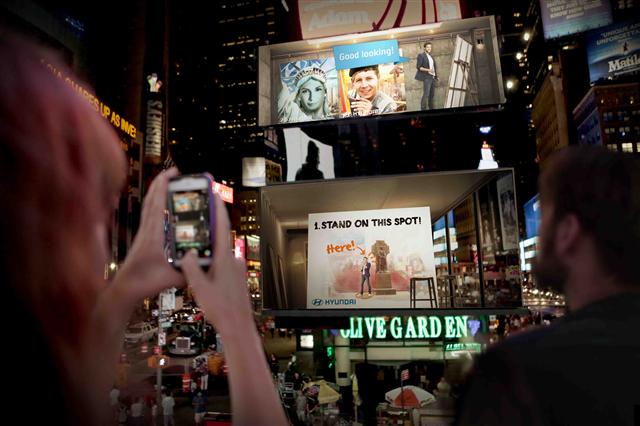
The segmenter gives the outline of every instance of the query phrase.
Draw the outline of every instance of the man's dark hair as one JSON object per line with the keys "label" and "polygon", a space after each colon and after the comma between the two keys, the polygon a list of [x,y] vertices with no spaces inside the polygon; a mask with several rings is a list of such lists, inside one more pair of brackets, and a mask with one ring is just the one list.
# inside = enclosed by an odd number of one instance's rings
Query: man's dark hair
{"label": "man's dark hair", "polygon": [[425,49],[427,45],[432,45],[432,42],[428,41],[424,43],[423,47],[425,47]]}
{"label": "man's dark hair", "polygon": [[568,214],[574,214],[585,232],[593,238],[602,266],[624,284],[638,283],[637,274],[637,257],[640,252],[640,158],[628,153],[613,152],[603,147],[589,146],[571,146],[554,154],[540,176],[539,186],[541,191],[542,206],[549,205],[554,207],[554,216],[552,220],[556,223]]}
{"label": "man's dark hair", "polygon": [[352,77],[357,73],[359,72],[371,70],[375,71],[377,76],[379,76],[379,70],[378,65],[371,65],[367,66],[354,68],[349,69],[349,76]]}

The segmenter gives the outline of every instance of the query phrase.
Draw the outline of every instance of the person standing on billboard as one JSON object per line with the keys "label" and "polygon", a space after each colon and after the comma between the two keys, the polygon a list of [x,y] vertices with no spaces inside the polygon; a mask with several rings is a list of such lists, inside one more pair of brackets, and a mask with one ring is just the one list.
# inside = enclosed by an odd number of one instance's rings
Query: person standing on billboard
{"label": "person standing on billboard", "polygon": [[435,83],[437,80],[436,67],[436,63],[434,59],[431,55],[432,49],[432,43],[427,41],[424,45],[424,51],[418,54],[416,67],[417,69],[415,79],[423,82],[423,94],[421,100],[421,110],[429,110],[434,109],[433,101],[435,88]]}
{"label": "person standing on billboard", "polygon": [[370,272],[371,264],[366,256],[364,256],[361,268],[361,288],[360,295],[363,296],[364,284],[366,280],[368,288],[368,293],[370,297],[371,295]]}
{"label": "person standing on billboard", "polygon": [[349,70],[349,74],[352,84],[352,88],[348,93],[350,105],[354,115],[363,116],[373,114],[396,112],[397,106],[393,98],[379,90],[379,83],[380,75],[378,65],[372,65],[358,68],[353,68]]}

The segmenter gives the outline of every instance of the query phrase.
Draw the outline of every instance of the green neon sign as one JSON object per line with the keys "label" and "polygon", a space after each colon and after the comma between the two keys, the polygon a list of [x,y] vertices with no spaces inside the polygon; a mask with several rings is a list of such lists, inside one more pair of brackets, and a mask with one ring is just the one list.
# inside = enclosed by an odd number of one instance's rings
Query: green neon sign
{"label": "green neon sign", "polygon": [[447,343],[445,346],[445,351],[464,351],[481,352],[481,344],[473,342],[467,342],[463,343]]}
{"label": "green neon sign", "polygon": [[362,338],[366,335],[370,339],[374,338],[378,339],[382,339],[386,338],[388,333],[395,339],[436,339],[442,337],[443,333],[445,338],[459,338],[468,336],[467,316],[448,316],[442,317],[433,316],[429,317],[423,316],[418,317],[408,317],[404,325],[402,321],[402,317],[394,317],[387,323],[383,317],[350,317],[350,328],[340,330],[340,333],[343,338]]}

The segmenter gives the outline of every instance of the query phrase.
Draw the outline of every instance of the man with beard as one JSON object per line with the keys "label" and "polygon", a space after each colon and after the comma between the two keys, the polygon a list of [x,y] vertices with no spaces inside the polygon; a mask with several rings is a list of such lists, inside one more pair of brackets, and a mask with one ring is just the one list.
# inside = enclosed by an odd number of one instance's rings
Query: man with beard
{"label": "man with beard", "polygon": [[637,269],[637,257],[640,252],[640,159],[630,154],[612,152],[601,147],[573,146],[557,152],[542,172],[539,182],[542,212],[540,230],[541,248],[535,270],[539,284],[564,291],[570,313],[550,326],[519,334],[490,349],[478,359],[460,405],[458,424],[465,425],[633,425],[640,421],[640,393],[624,385],[640,382],[640,285]]}

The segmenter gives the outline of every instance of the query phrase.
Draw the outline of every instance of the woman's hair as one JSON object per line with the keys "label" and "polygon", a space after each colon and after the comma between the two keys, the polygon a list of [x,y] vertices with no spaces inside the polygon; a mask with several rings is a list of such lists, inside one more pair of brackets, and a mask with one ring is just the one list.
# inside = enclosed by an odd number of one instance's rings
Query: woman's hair
{"label": "woman's hair", "polygon": [[[0,200],[4,218],[0,223],[0,265],[3,275],[3,294],[9,295],[9,302],[28,324],[26,333],[22,329],[13,336],[21,342],[37,341],[44,362],[63,376],[57,357],[61,351],[51,350],[62,344],[73,344],[89,324],[88,317],[103,284],[104,252],[96,243],[100,224],[106,224],[116,196],[124,181],[125,163],[116,135],[103,118],[74,90],[66,78],[71,74],[45,50],[22,40],[4,38],[0,43]],[[24,367],[40,370],[37,376],[44,374],[40,364]]]}

